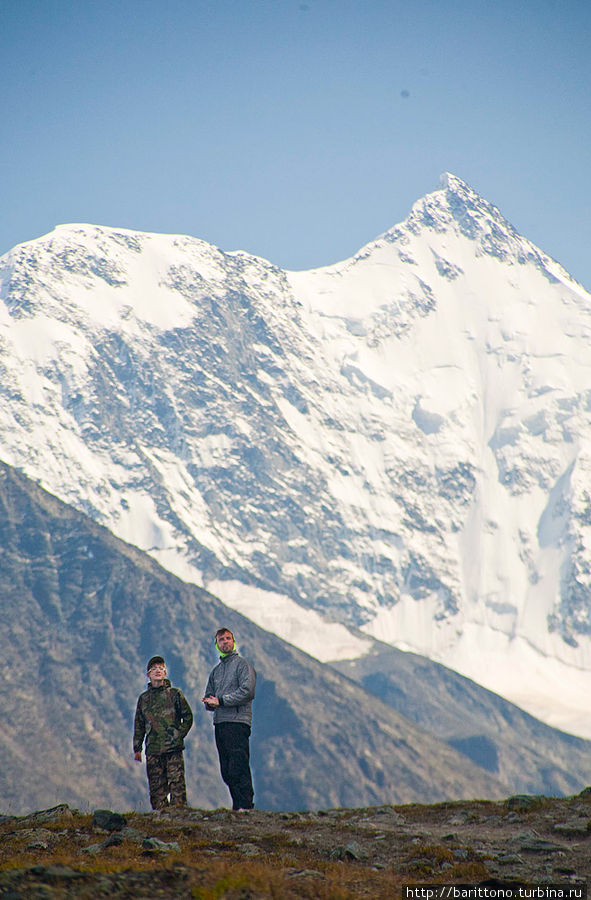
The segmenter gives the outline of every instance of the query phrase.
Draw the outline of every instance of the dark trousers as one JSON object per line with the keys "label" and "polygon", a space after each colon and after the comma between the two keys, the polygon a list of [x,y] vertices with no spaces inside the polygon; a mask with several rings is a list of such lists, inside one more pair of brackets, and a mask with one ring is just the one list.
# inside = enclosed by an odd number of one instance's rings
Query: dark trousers
{"label": "dark trousers", "polygon": [[187,802],[183,750],[161,754],[146,756],[146,766],[149,786],[150,800],[153,809],[162,809],[169,806],[168,796],[170,793],[170,806],[187,806]]}
{"label": "dark trousers", "polygon": [[251,731],[250,726],[244,723],[235,723],[223,722],[215,725],[215,739],[219,757],[222,778],[229,788],[233,804],[233,809],[252,809],[254,794],[249,763],[249,739]]}

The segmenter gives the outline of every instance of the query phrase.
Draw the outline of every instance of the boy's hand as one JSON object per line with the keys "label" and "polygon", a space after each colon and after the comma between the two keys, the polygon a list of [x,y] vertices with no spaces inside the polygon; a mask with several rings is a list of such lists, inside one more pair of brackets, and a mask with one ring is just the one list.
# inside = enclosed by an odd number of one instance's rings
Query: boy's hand
{"label": "boy's hand", "polygon": [[219,705],[219,701],[217,697],[210,695],[211,696],[204,697],[202,702],[203,702],[208,710],[212,710],[216,709]]}
{"label": "boy's hand", "polygon": [[134,757],[135,761],[141,762],[141,751],[139,751],[134,753]]}

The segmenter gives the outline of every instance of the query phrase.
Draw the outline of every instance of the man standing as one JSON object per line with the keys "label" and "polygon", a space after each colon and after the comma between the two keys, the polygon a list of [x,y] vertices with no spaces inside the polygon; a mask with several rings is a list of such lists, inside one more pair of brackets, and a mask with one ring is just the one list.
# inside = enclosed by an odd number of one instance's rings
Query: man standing
{"label": "man standing", "polygon": [[205,690],[203,702],[208,710],[214,711],[215,739],[219,757],[222,778],[229,788],[234,810],[253,809],[253,789],[249,761],[249,742],[252,718],[252,701],[255,695],[256,673],[252,665],[237,652],[233,633],[224,626],[216,631],[215,640],[220,657],[220,661],[211,672]]}

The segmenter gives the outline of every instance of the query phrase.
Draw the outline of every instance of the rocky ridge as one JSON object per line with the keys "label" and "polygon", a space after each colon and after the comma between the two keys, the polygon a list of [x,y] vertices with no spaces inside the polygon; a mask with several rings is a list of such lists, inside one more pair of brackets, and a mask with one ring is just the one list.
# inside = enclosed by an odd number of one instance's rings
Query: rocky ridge
{"label": "rocky ridge", "polygon": [[104,895],[117,898],[194,898],[226,900],[263,900],[267,898],[349,900],[358,897],[392,898],[406,885],[437,884],[490,887],[560,885],[565,889],[584,886],[591,875],[591,792],[588,788],[579,795],[560,799],[520,794],[498,802],[476,800],[425,806],[416,805],[306,811],[233,813],[227,809],[188,809],[159,813],[118,815],[104,809],[85,815],[64,805],[22,817],[0,816],[0,896],[36,898],[93,898]]}

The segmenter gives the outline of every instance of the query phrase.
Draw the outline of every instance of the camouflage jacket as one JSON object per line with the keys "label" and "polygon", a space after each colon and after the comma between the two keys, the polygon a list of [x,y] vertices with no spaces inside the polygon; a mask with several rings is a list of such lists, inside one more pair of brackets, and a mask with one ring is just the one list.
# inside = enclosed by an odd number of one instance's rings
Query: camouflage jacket
{"label": "camouflage jacket", "polygon": [[177,688],[172,688],[169,680],[165,679],[162,686],[155,688],[150,685],[138,699],[134,723],[133,747],[135,752],[141,751],[145,736],[145,751],[147,756],[160,754],[183,749],[185,737],[193,724],[193,716],[192,711],[182,692]]}

